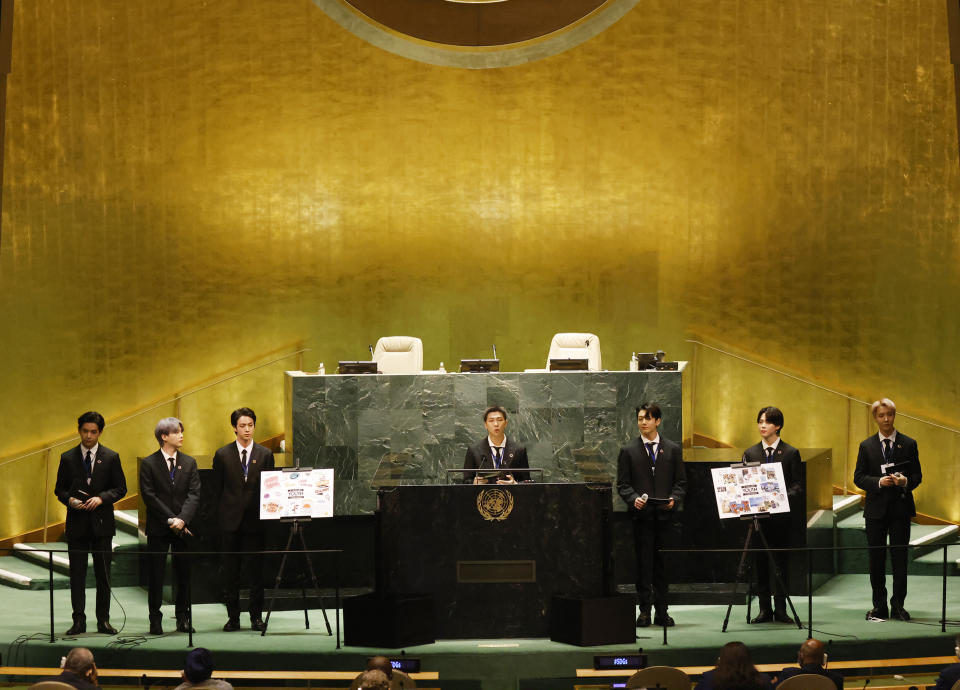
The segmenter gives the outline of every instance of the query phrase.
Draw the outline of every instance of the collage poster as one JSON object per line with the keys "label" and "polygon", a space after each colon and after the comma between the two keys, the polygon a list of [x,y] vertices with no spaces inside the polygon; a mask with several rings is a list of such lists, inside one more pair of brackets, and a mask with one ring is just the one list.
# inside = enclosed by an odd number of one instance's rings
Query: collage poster
{"label": "collage poster", "polygon": [[299,518],[324,518],[333,516],[334,469],[330,468],[312,469],[262,472],[260,491],[260,519]]}
{"label": "collage poster", "polygon": [[788,513],[790,509],[788,502],[781,462],[775,462],[752,466],[735,466],[711,469],[719,517],[723,519],[760,514]]}

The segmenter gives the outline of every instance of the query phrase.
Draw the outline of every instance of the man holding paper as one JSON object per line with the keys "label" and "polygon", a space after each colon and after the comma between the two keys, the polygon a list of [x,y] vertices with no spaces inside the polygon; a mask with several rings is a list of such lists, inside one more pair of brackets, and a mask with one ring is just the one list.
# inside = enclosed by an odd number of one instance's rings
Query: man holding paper
{"label": "man holding paper", "polygon": [[[891,399],[883,398],[872,403],[871,412],[880,432],[864,440],[859,447],[854,477],[855,484],[866,493],[864,513],[867,544],[872,547],[869,553],[869,562],[873,607],[866,616],[868,620],[893,618],[909,622],[910,617],[904,606],[907,589],[907,547],[910,537],[911,518],[917,514],[912,492],[923,480],[916,441],[897,431],[893,426],[897,408]],[[888,537],[891,564],[893,573],[893,586],[889,611],[887,607],[885,581],[886,549]]]}
{"label": "man holding paper", "polygon": [[681,447],[675,443],[660,436],[658,430],[662,417],[660,407],[653,403],[643,403],[637,410],[637,419],[640,436],[621,449],[618,458],[617,491],[628,506],[628,512],[633,519],[635,552],[637,561],[637,592],[640,611],[637,620],[638,627],[648,627],[651,623],[650,612],[652,603],[655,609],[654,625],[674,626],[674,619],[667,614],[667,581],[661,549],[666,545],[675,527],[676,513],[685,494],[686,480]]}

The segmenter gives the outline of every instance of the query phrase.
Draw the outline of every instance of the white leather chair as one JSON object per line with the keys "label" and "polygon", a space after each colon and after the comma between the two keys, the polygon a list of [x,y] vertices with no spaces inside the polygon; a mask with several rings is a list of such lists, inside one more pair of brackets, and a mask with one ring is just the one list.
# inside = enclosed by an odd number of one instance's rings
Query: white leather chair
{"label": "white leather chair", "polygon": [[589,333],[556,333],[552,339],[546,365],[547,369],[549,369],[551,359],[561,359],[568,358],[588,360],[588,370],[593,371],[598,371],[602,369],[599,339],[596,335]]}
{"label": "white leather chair", "polygon": [[407,336],[391,336],[380,338],[377,342],[373,355],[373,360],[377,362],[378,370],[385,374],[419,374],[423,368],[423,350],[422,341],[418,338]]}

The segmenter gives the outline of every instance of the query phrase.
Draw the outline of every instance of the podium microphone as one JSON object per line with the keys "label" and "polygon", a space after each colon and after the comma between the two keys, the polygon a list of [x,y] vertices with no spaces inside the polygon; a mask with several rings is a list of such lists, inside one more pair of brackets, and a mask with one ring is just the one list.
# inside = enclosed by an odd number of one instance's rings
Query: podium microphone
{"label": "podium microphone", "polygon": [[373,359],[374,355],[374,349],[372,345],[368,344],[368,349],[370,353],[371,360]]}
{"label": "podium microphone", "polygon": [[497,352],[495,342],[492,346],[493,352],[493,359],[497,359]]}

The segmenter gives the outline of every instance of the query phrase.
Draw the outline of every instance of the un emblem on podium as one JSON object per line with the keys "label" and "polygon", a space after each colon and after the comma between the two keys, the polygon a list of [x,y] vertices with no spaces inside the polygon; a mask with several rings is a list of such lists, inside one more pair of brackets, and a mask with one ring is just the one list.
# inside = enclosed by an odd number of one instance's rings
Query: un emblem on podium
{"label": "un emblem on podium", "polygon": [[491,521],[499,521],[504,520],[509,516],[513,509],[514,501],[512,494],[508,491],[500,488],[493,488],[480,491],[477,497],[477,508],[482,517],[486,520]]}

